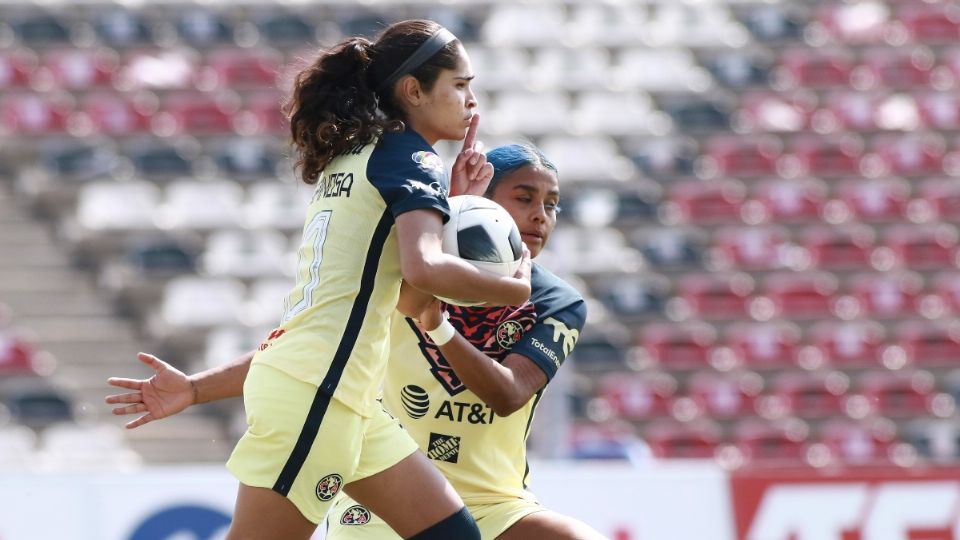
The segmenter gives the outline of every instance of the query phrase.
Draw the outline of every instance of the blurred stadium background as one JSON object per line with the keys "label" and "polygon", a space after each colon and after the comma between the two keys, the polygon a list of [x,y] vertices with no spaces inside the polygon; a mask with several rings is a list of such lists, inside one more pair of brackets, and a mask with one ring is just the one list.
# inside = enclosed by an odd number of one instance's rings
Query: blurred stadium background
{"label": "blurred stadium background", "polygon": [[[473,60],[486,146],[524,139],[536,142],[561,170],[564,212],[542,263],[571,281],[589,298],[590,320],[575,353],[544,400],[531,441],[531,454],[545,463],[544,501],[577,484],[558,509],[599,498],[610,512],[583,516],[616,539],[683,538],[691,511],[721,528],[697,538],[771,540],[958,539],[960,431],[955,405],[960,386],[960,5],[951,1],[891,0],[513,1],[197,2],[0,2],[0,471],[0,539],[53,538],[3,529],[18,517],[43,514],[65,474],[80,494],[105,477],[132,489],[152,489],[168,465],[198,464],[193,480],[218,470],[244,426],[240,401],[197,407],[186,414],[126,433],[103,402],[106,376],[145,376],[134,355],[150,351],[187,371],[200,370],[251,349],[275,322],[289,286],[308,188],[295,184],[279,105],[291,65],[347,35],[375,33],[385,23],[416,16],[436,19],[460,36]],[[132,537],[129,529],[108,533],[87,519],[62,538],[175,538],[158,532]],[[233,485],[217,476],[217,489],[230,504]],[[678,502],[652,516],[643,513],[664,500]],[[772,489],[805,482],[814,488],[807,492]],[[794,512],[761,518],[770,506]],[[184,538],[214,538],[200,528]],[[709,508],[682,504],[689,495]]]}

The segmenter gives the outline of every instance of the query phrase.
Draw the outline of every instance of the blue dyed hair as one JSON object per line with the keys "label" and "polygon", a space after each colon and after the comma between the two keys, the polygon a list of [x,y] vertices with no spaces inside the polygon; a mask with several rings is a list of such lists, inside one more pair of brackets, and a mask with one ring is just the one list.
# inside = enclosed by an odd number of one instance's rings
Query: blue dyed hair
{"label": "blue dyed hair", "polygon": [[558,172],[554,164],[544,156],[540,150],[531,144],[519,144],[515,143],[496,147],[486,154],[487,162],[493,165],[494,173],[485,194],[486,197],[491,198],[499,182],[515,170],[525,167],[542,167],[551,171],[556,175]]}

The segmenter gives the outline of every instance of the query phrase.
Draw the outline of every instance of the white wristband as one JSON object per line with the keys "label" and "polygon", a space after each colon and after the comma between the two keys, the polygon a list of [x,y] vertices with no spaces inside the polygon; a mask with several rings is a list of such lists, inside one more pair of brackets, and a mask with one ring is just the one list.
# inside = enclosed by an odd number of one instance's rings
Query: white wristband
{"label": "white wristband", "polygon": [[445,311],[442,321],[438,327],[433,330],[425,331],[437,347],[447,344],[452,339],[456,332],[455,329],[448,319],[449,315]]}

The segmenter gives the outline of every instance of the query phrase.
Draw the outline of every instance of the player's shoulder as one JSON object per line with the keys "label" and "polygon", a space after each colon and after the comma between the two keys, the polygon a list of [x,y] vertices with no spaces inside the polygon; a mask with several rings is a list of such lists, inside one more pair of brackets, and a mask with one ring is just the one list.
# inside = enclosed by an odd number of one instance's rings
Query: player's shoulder
{"label": "player's shoulder", "polygon": [[555,274],[534,261],[531,278],[531,302],[537,306],[538,313],[544,313],[548,311],[554,312],[569,308],[577,308],[583,310],[585,315],[585,303],[582,295],[577,289]]}
{"label": "player's shoulder", "polygon": [[398,178],[425,181],[441,181],[446,177],[445,169],[442,159],[436,154],[431,146],[416,132],[410,129],[406,129],[402,131],[383,133],[377,141],[367,164],[367,175],[374,181],[383,178]]}

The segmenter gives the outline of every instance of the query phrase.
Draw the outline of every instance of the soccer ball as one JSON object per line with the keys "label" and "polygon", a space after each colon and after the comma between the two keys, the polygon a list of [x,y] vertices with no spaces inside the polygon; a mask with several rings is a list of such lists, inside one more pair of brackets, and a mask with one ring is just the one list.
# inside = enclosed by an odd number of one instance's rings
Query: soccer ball
{"label": "soccer ball", "polygon": [[[442,234],[442,248],[445,253],[457,256],[481,270],[504,276],[513,276],[519,267],[522,257],[522,241],[518,228],[510,214],[499,204],[484,197],[469,195],[449,197],[450,218],[444,226]],[[439,298],[444,302],[462,306],[476,306],[483,303],[460,299]]]}

